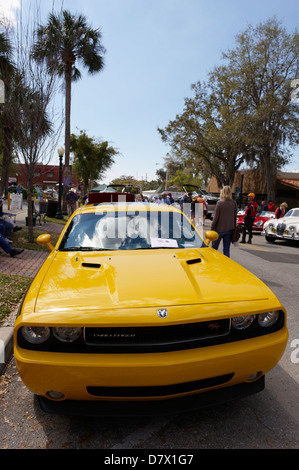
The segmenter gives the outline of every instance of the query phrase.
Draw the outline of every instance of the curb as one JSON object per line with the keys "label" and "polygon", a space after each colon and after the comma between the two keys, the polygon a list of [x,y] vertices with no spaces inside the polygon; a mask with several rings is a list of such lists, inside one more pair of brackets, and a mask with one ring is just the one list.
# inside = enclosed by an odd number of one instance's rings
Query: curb
{"label": "curb", "polygon": [[14,329],[15,328],[11,327],[6,326],[8,327],[0,327],[0,376],[4,373],[13,355],[13,333]]}

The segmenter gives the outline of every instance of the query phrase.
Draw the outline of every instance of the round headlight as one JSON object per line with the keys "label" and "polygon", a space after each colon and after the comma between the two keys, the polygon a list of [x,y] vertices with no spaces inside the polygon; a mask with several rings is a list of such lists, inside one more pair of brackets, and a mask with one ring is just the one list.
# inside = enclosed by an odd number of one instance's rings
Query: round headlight
{"label": "round headlight", "polygon": [[243,330],[249,327],[252,323],[254,321],[255,315],[250,315],[248,316],[243,316],[232,318],[232,325],[235,329],[242,330]]}
{"label": "round headlight", "polygon": [[23,326],[21,330],[23,338],[27,341],[32,344],[39,344],[43,343],[49,339],[50,335],[50,328],[46,327],[28,326]]}
{"label": "round headlight", "polygon": [[270,327],[275,324],[279,317],[279,311],[271,311],[269,312],[263,313],[258,315],[258,322],[261,327]]}
{"label": "round headlight", "polygon": [[80,336],[82,331],[82,328],[70,327],[56,327],[54,328],[53,329],[53,333],[56,339],[57,339],[62,342],[67,343],[73,342],[77,340]]}

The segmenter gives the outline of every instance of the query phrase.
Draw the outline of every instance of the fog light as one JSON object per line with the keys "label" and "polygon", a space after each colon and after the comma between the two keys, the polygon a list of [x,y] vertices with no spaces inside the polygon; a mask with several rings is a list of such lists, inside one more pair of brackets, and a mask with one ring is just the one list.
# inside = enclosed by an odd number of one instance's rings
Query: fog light
{"label": "fog light", "polygon": [[259,371],[253,374],[249,377],[248,376],[248,381],[253,381],[260,377],[262,374],[263,373]]}
{"label": "fog light", "polygon": [[64,398],[64,394],[58,391],[50,390],[52,391],[48,391],[46,394],[48,397],[54,400],[59,400],[63,398]]}

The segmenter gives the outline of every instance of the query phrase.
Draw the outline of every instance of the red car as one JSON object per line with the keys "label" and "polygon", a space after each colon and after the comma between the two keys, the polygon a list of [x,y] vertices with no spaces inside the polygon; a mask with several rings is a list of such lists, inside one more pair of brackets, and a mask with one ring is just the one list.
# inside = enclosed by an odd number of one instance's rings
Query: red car
{"label": "red car", "polygon": [[[273,212],[267,211],[263,211],[255,217],[255,220],[252,228],[253,232],[262,232],[264,223],[271,218],[275,218],[275,213]],[[244,224],[244,221],[245,211],[239,211],[237,215],[237,225],[242,228]]]}

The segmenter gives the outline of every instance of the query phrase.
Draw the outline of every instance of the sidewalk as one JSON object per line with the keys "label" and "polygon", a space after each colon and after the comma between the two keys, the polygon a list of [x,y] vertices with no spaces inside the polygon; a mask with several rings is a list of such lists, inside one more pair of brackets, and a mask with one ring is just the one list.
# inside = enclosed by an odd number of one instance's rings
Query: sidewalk
{"label": "sidewalk", "polygon": [[[21,254],[15,257],[11,257],[1,250],[0,257],[0,273],[4,274],[25,276],[33,279],[45,260],[48,256],[49,252],[30,250],[25,249]],[[10,360],[13,354],[13,328],[17,312],[17,307],[14,311],[4,319],[0,327],[0,375],[5,372],[6,367]],[[4,202],[3,212],[14,214],[16,214],[16,218],[15,225],[22,226],[26,230],[25,216],[27,218],[27,205],[24,201],[22,210],[10,211],[7,210],[7,202]],[[64,227],[63,225],[48,222],[44,224],[43,221],[41,226],[35,226],[45,233],[50,232],[60,233]]]}

